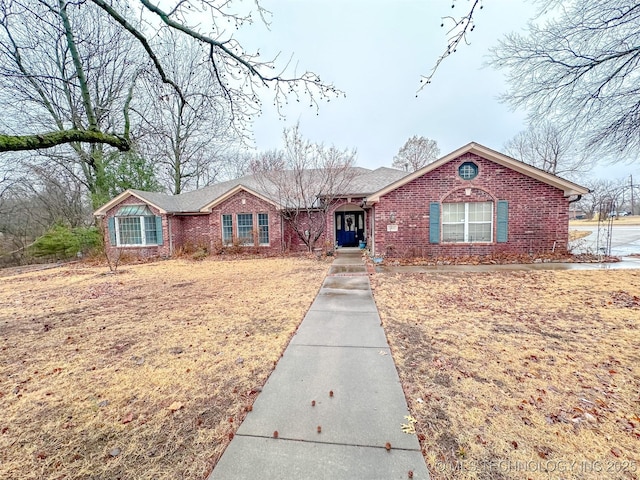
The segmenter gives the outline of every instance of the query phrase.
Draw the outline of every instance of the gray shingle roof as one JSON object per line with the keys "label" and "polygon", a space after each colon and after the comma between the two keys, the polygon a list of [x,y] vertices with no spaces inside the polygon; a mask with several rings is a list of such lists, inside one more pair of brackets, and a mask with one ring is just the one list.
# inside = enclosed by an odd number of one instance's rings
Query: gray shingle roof
{"label": "gray shingle roof", "polygon": [[[219,183],[197,190],[176,195],[171,195],[162,193],[137,190],[131,190],[139,197],[171,213],[191,213],[198,212],[204,207],[239,185],[243,186],[277,202],[276,191],[268,188],[268,182],[261,181],[253,175],[247,175],[239,178]],[[353,167],[354,178],[349,182],[348,191],[340,192],[340,196],[363,196],[375,192],[407,175],[407,172],[385,167],[372,170],[360,167]],[[313,175],[313,171],[308,171],[308,175]]]}

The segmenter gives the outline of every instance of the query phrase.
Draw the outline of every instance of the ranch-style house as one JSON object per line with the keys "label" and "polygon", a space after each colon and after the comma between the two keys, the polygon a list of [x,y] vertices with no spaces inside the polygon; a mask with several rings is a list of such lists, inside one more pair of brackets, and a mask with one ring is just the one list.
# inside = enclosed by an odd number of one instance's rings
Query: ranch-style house
{"label": "ranch-style house", "polygon": [[[315,245],[325,248],[367,245],[374,256],[414,256],[429,257],[504,254],[535,254],[567,251],[570,204],[589,192],[587,188],[541,170],[479,144],[472,142],[412,173],[384,167],[372,170],[354,166],[353,178],[348,187],[333,200],[325,219],[326,225],[322,238]],[[273,252],[303,252],[307,247],[282,213],[286,209],[255,176],[249,175],[191,192],[175,195],[128,189],[97,210],[94,214],[102,219],[108,250],[125,250],[130,254],[168,257],[181,248],[200,245],[212,251],[231,245]],[[311,210],[307,215],[319,215]]]}

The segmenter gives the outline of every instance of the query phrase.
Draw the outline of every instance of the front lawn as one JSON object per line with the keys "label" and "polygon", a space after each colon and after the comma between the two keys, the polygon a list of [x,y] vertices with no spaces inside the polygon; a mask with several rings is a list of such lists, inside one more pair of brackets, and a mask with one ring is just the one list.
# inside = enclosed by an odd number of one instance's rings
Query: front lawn
{"label": "front lawn", "polygon": [[596,271],[397,274],[376,274],[372,280],[374,294],[413,416],[432,479],[556,479],[640,478],[640,272],[636,271]]}
{"label": "front lawn", "polygon": [[0,277],[0,479],[100,479],[133,478],[202,479],[209,473],[251,405],[317,293],[327,269],[327,263],[303,259],[264,259],[256,260],[194,262],[177,260],[121,267],[117,275],[106,274],[107,268],[71,267]]}

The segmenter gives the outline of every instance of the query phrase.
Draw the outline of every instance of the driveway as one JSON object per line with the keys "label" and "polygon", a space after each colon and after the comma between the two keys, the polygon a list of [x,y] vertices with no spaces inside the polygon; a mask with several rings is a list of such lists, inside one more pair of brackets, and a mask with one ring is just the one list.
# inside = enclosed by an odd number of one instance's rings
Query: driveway
{"label": "driveway", "polygon": [[[640,226],[618,226],[614,225],[611,231],[610,239],[611,243],[611,254],[615,256],[627,256],[633,254],[640,254]],[[569,227],[574,230],[592,232],[588,236],[573,242],[570,245],[574,253],[595,253],[605,248],[607,244],[607,237],[609,233],[607,229],[602,227],[599,230],[597,226],[581,226],[579,227]]]}

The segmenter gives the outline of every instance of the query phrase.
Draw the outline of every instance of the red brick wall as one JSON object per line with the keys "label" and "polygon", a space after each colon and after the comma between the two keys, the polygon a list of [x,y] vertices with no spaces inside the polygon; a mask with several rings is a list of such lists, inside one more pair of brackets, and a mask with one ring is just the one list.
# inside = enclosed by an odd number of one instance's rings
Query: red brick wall
{"label": "red brick wall", "polygon": [[[393,256],[447,256],[486,255],[500,253],[538,253],[551,252],[555,246],[555,252],[566,252],[568,240],[568,201],[560,190],[471,153],[467,153],[383,196],[374,208],[375,224],[375,253]],[[476,202],[494,201],[493,243],[429,244],[429,206],[431,202]],[[508,230],[508,242],[496,243],[496,203],[499,199],[509,201]],[[478,176],[471,180],[462,180],[458,174],[458,168],[464,161],[472,161],[479,166]],[[391,212],[396,214],[397,232],[387,232]],[[469,196],[466,189],[471,189]]]}
{"label": "red brick wall", "polygon": [[112,258],[119,254],[125,253],[128,255],[142,257],[153,257],[157,256],[166,257],[170,256],[170,250],[167,219],[167,216],[160,213],[155,207],[148,205],[154,215],[162,217],[163,241],[163,245],[158,246],[122,247],[116,247],[111,245],[108,229],[108,219],[114,216],[121,207],[127,205],[142,205],[146,203],[133,196],[130,196],[109,210],[103,218],[102,223],[105,249],[108,255]]}
{"label": "red brick wall", "polygon": [[255,246],[245,248],[256,248],[263,252],[281,252],[283,249],[282,243],[283,237],[282,221],[279,213],[272,204],[261,199],[247,192],[240,191],[216,206],[208,217],[210,236],[210,243],[212,251],[215,251],[217,246],[222,242],[222,214],[231,214],[233,219],[233,237],[237,238],[237,214],[250,213],[253,215],[253,225],[256,232],[258,228],[258,213],[268,213],[270,246],[258,246],[258,238],[255,239]]}
{"label": "red brick wall", "polygon": [[179,215],[177,216],[170,216],[171,226],[171,232],[173,240],[174,250],[182,248],[205,246],[208,250],[210,247],[211,237],[209,215]]}

